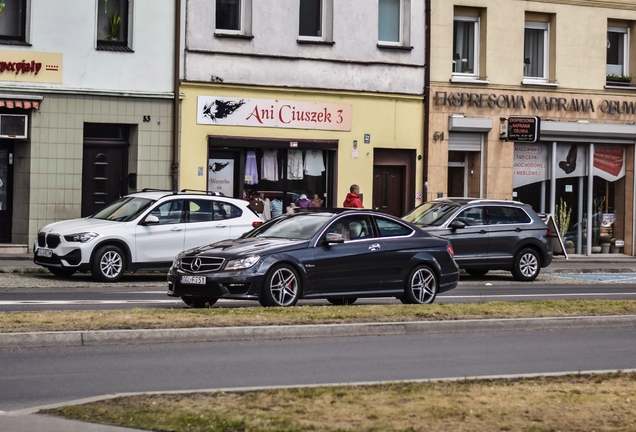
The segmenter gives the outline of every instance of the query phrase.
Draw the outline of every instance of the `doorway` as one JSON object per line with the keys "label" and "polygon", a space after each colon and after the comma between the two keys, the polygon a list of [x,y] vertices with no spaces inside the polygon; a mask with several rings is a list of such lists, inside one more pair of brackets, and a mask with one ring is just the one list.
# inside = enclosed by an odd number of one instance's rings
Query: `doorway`
{"label": "doorway", "polygon": [[12,223],[13,191],[13,144],[4,140],[0,140],[0,243],[11,243]]}
{"label": "doorway", "polygon": [[449,151],[447,194],[448,197],[466,197],[466,157],[465,152],[453,151]]}
{"label": "doorway", "polygon": [[401,166],[374,166],[373,189],[373,208],[398,217],[404,216],[404,201],[403,190],[405,182],[405,167]]}
{"label": "doorway", "polygon": [[81,216],[86,217],[98,212],[127,193],[128,179],[128,126],[118,125],[85,124],[84,131],[83,159],[82,168],[82,193]]}

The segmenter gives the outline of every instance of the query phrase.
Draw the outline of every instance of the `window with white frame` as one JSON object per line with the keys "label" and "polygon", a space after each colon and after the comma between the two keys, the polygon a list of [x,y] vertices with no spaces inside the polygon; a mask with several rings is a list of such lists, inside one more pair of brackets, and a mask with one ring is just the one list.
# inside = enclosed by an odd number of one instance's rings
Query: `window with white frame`
{"label": "window with white frame", "polygon": [[616,27],[608,27],[607,36],[606,75],[608,75],[608,79],[629,75],[628,66],[628,28]]}
{"label": "window with white frame", "polygon": [[524,79],[527,78],[535,80],[548,80],[548,36],[549,24],[546,22],[537,22],[525,21],[525,27],[524,50]]}
{"label": "window with white frame", "polygon": [[324,7],[323,0],[300,0],[299,15],[299,36],[304,39],[311,39],[322,40],[325,34],[324,29],[325,20],[324,17]]}
{"label": "window with white frame", "polygon": [[24,42],[26,37],[26,24],[27,0],[0,0],[0,43],[11,43],[8,41],[20,41]]}
{"label": "window with white frame", "polygon": [[380,42],[392,44],[400,44],[402,41],[401,33],[402,23],[402,16],[401,12],[402,6],[402,0],[379,0],[378,11],[378,39]]}
{"label": "window with white frame", "polygon": [[479,60],[479,18],[467,16],[455,16],[453,28],[453,47],[452,70],[454,75],[466,75],[479,76],[478,68]]}

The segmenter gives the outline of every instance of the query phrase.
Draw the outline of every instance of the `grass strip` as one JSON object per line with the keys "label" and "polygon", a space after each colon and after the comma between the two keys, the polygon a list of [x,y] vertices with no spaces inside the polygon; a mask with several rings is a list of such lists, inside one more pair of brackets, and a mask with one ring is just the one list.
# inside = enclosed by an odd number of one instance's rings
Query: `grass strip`
{"label": "grass strip", "polygon": [[151,430],[200,432],[259,431],[297,431],[472,431],[632,431],[636,430],[636,373],[614,373],[497,380],[469,380],[417,383],[402,382],[377,385],[277,389],[240,393],[203,393],[130,396],[44,411],[46,413],[89,422]]}
{"label": "grass strip", "polygon": [[126,329],[150,329],[249,326],[385,322],[406,322],[411,321],[554,317],[625,315],[636,314],[636,300],[558,300],[552,301],[496,302],[485,302],[466,304],[398,305],[302,306],[283,308],[244,307],[240,308],[220,307],[205,309],[176,308],[172,309],[136,309],[97,311],[61,311],[9,312],[0,314],[0,332],[80,331]]}

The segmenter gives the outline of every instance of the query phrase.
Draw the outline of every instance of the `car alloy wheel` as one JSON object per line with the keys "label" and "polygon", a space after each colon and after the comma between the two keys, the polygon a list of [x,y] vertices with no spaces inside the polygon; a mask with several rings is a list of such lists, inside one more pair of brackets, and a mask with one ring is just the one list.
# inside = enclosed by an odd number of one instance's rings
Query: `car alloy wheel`
{"label": "car alloy wheel", "polygon": [[521,281],[531,281],[537,278],[540,271],[540,262],[538,254],[534,249],[529,248],[525,248],[517,254],[512,272],[515,279]]}
{"label": "car alloy wheel", "polygon": [[108,245],[99,249],[94,256],[94,259],[91,266],[91,274],[97,279],[104,282],[115,282],[121,279],[124,273],[124,255],[120,248],[112,245]]}
{"label": "car alloy wheel", "polygon": [[426,304],[433,303],[434,300],[438,291],[438,283],[436,274],[430,267],[423,265],[415,268],[411,273],[407,282],[405,293],[401,299],[402,303],[407,304]]}
{"label": "car alloy wheel", "polygon": [[283,264],[273,268],[269,273],[266,279],[261,296],[260,301],[261,305],[266,306],[275,306],[288,307],[296,304],[300,295],[300,283],[298,274],[291,265]]}

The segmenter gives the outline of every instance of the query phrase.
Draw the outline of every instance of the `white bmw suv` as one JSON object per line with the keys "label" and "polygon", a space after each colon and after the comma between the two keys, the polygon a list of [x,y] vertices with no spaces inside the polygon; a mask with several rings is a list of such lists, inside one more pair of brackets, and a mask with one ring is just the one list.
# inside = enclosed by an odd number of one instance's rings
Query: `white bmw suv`
{"label": "white bmw suv", "polygon": [[47,268],[57,276],[70,276],[77,271],[84,272],[90,271],[95,278],[101,281],[114,282],[120,280],[125,271],[152,270],[168,270],[177,254],[184,250],[198,246],[237,237],[261,224],[261,219],[248,207],[249,203],[243,200],[206,193],[195,193],[145,190],[125,196],[94,215],[83,218],[52,223],[40,229],[34,248],[34,263]]}

